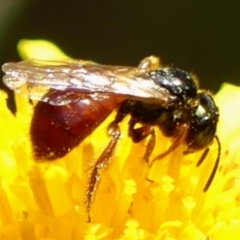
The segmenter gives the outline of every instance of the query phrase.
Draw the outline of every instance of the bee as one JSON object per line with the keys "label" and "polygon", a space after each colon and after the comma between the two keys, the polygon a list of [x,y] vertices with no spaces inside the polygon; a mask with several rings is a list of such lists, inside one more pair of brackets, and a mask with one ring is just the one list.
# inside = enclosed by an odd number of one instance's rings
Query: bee
{"label": "bee", "polygon": [[[33,146],[33,152],[36,159],[54,160],[64,156],[83,141],[90,134],[115,110],[117,111],[115,118],[108,124],[107,133],[110,137],[110,141],[95,163],[90,175],[88,188],[86,192],[86,206],[91,222],[90,211],[92,202],[99,182],[101,169],[107,166],[121,136],[119,124],[129,114],[128,134],[134,143],[138,143],[149,137],[144,157],[150,166],[157,160],[163,158],[184,143],[188,148],[183,154],[193,153],[204,149],[201,159],[197,163],[198,167],[206,157],[212,142],[216,139],[218,146],[218,152],[214,166],[203,191],[207,191],[212,182],[220,161],[221,145],[216,133],[219,116],[219,112],[212,96],[208,91],[199,88],[195,79],[188,73],[180,69],[172,67],[161,67],[158,57],[150,56],[141,61],[138,67],[116,66],[101,65],[93,62],[79,60],[49,61],[28,60],[16,63],[6,63],[1,67],[4,73],[3,82],[11,89],[38,101],[34,109],[30,130],[31,141]],[[164,153],[160,153],[154,160],[148,161],[154,148],[156,141],[155,127],[159,128],[165,136],[173,139],[172,144]],[[140,123],[140,127],[135,126]]]}

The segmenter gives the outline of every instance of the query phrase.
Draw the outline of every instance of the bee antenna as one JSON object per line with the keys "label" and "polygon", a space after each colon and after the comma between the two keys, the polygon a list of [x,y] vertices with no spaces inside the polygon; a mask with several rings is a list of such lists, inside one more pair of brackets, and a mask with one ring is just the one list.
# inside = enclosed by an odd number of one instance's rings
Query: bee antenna
{"label": "bee antenna", "polygon": [[[203,192],[206,192],[209,188],[213,180],[219,165],[221,153],[221,144],[219,139],[217,135],[216,134],[214,138],[216,139],[218,146],[218,150],[217,155],[214,166],[210,175],[207,182],[206,182],[205,186],[203,190]],[[204,152],[202,156],[198,162],[197,165],[197,167],[201,165],[201,164],[205,158],[209,151],[209,148],[207,148]]]}

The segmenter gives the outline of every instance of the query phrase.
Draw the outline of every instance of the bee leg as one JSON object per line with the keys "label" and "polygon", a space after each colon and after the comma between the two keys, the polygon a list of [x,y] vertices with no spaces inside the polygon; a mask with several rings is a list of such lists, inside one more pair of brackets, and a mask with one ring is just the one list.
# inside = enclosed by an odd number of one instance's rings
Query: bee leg
{"label": "bee leg", "polygon": [[179,132],[178,136],[174,139],[174,141],[166,151],[160,154],[152,160],[152,161],[150,165],[150,168],[156,160],[158,160],[162,159],[172,152],[176,149],[183,143],[186,136],[186,134],[187,126],[183,125],[182,125],[180,130],[179,128]]}
{"label": "bee leg", "polygon": [[139,65],[138,64],[138,69],[141,70],[147,71],[159,69],[161,66],[160,58],[154,56],[150,56],[148,57],[147,57],[142,60],[141,61]]}
{"label": "bee leg", "polygon": [[156,136],[154,128],[153,128],[149,125],[145,125],[141,127],[137,128],[134,128],[134,127],[137,122],[132,118],[129,123],[129,135],[134,143],[136,143],[140,142],[146,138],[150,135],[150,138],[147,144],[146,150],[144,155],[144,159],[147,163],[149,162],[149,158],[154,149],[156,141]]}
{"label": "bee leg", "polygon": [[114,122],[109,125],[108,129],[108,133],[112,138],[111,140],[100,156],[96,162],[90,175],[88,187],[86,193],[85,200],[88,216],[88,222],[92,222],[91,215],[91,205],[93,201],[101,179],[101,171],[107,168],[114,150],[119,139],[121,133],[118,125]]}

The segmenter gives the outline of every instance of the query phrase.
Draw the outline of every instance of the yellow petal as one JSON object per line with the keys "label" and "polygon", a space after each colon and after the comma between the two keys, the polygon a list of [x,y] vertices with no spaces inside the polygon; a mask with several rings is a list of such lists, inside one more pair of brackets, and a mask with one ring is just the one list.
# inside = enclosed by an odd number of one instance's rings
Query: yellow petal
{"label": "yellow petal", "polygon": [[22,59],[29,59],[48,60],[65,59],[69,59],[69,57],[53,43],[46,40],[33,40],[23,39],[21,40],[20,40],[17,46],[18,52]]}

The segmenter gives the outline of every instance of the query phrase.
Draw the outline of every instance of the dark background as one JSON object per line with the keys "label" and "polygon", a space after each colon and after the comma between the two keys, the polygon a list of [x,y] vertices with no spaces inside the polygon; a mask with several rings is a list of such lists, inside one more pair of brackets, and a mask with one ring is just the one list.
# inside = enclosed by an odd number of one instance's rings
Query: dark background
{"label": "dark background", "polygon": [[240,0],[203,0],[199,1],[185,0],[107,0],[73,0],[69,1],[53,0],[37,0],[33,1],[25,0],[0,0],[0,64],[9,61],[16,61],[20,60],[17,54],[16,47],[17,42],[22,38],[37,39],[46,39],[54,42],[73,58],[88,59],[105,64],[129,65],[136,66],[141,59],[151,54],[161,56],[164,63],[174,65],[188,71],[192,71],[199,76],[202,88],[210,89],[215,93],[219,88],[221,83],[226,81],[238,84],[240,80]]}

